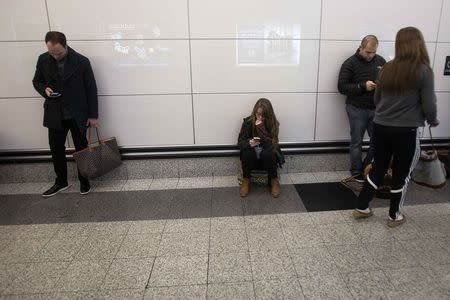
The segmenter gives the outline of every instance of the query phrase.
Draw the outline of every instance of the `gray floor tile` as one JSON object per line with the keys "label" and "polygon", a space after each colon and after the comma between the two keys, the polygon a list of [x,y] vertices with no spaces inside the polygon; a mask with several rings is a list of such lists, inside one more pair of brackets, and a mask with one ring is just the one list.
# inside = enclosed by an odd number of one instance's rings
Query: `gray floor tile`
{"label": "gray floor tile", "polygon": [[126,221],[124,222],[97,222],[92,224],[91,234],[91,238],[93,236],[97,236],[101,237],[104,236],[121,235],[125,235],[129,229],[131,225],[131,222]]}
{"label": "gray floor tile", "polygon": [[449,215],[429,217],[423,217],[414,219],[420,230],[421,238],[430,238],[437,237],[435,238],[450,236],[450,226],[447,225],[450,224],[450,213]]}
{"label": "gray floor tile", "polygon": [[87,238],[87,236],[71,236],[73,237],[58,238],[54,238],[49,241],[44,247],[32,260],[41,262],[48,261],[71,261],[74,257],[76,253],[80,250]]}
{"label": "gray floor tile", "polygon": [[14,240],[9,243],[0,253],[0,263],[16,263],[31,262],[36,255],[45,246],[49,239],[41,240],[43,239],[27,239],[25,240]]}
{"label": "gray floor tile", "polygon": [[415,240],[401,241],[401,243],[406,250],[405,252],[419,262],[424,267],[445,264],[450,264],[450,252],[445,249],[438,243],[436,243],[436,239],[421,239]]}
{"label": "gray floor tile", "polygon": [[408,268],[393,270],[385,273],[393,286],[394,291],[411,292],[419,293],[424,290],[428,291],[431,289],[439,289],[438,285],[431,276],[424,268],[420,267],[416,267],[412,268]]}
{"label": "gray floor tile", "polygon": [[6,195],[9,194],[40,194],[50,187],[54,183],[32,182],[24,182],[22,183],[13,183],[1,184],[0,187],[0,194]]}
{"label": "gray floor tile", "polygon": [[385,223],[377,222],[371,222],[369,223],[361,223],[353,225],[352,228],[359,240],[360,240],[366,243],[382,241],[390,241],[394,240],[394,233],[391,228],[387,227]]}
{"label": "gray floor tile", "polygon": [[245,282],[241,283],[230,283],[212,284],[208,285],[208,291],[207,293],[208,299],[214,300],[219,299],[231,299],[240,300],[255,299],[253,284],[250,282]]}
{"label": "gray floor tile", "polygon": [[96,180],[98,181],[93,181],[91,182],[92,192],[114,192],[121,191],[123,187],[126,183],[128,181],[124,180]]}
{"label": "gray floor tile", "polygon": [[210,238],[210,242],[209,253],[223,253],[244,252],[249,250],[245,230],[230,230],[228,231],[215,231],[211,232]]}
{"label": "gray floor tile", "polygon": [[7,288],[3,293],[6,294],[26,294],[48,292],[53,291],[58,280],[67,268],[68,264],[67,262],[47,262],[43,263],[34,263],[30,264],[25,268],[24,272],[17,277]]}
{"label": "gray floor tile", "polygon": [[26,264],[0,264],[0,296],[4,290],[13,282],[15,278],[21,275],[25,270],[28,265]]}
{"label": "gray floor tile", "polygon": [[207,286],[206,284],[204,285],[192,285],[184,286],[162,287],[152,287],[147,289],[144,296],[144,300],[159,299],[184,299],[189,300],[204,299],[206,300]]}
{"label": "gray floor tile", "polygon": [[299,281],[306,299],[352,299],[351,294],[345,283],[342,278],[338,275],[325,275],[327,276],[311,277],[300,277]]}
{"label": "gray floor tile", "polygon": [[341,273],[368,271],[376,270],[380,269],[380,267],[364,246],[361,244],[355,244],[351,245],[326,245],[330,253],[333,258],[336,265]]}
{"label": "gray floor tile", "polygon": [[287,299],[298,300],[305,299],[300,285],[296,277],[291,279],[283,280],[259,281],[254,282],[254,284],[256,295],[256,299]]}
{"label": "gray floor tile", "polygon": [[178,232],[195,232],[204,231],[209,232],[210,228],[210,218],[194,218],[190,219],[177,219],[167,220],[167,222],[164,231],[169,233]]}
{"label": "gray floor tile", "polygon": [[315,172],[313,173],[318,182],[339,182],[342,180],[351,176],[350,172],[346,171],[335,171],[333,172]]}
{"label": "gray floor tile", "polygon": [[181,177],[178,182],[177,189],[188,189],[207,188],[212,188],[213,184],[213,177]]}
{"label": "gray floor tile", "polygon": [[213,186],[214,188],[221,187],[238,187],[239,185],[238,181],[237,176],[214,176],[213,181]]}
{"label": "gray floor tile", "polygon": [[282,232],[281,228],[267,227],[269,228],[247,229],[247,233],[249,248],[250,251],[254,252],[258,251],[273,250],[287,250],[287,245]]}
{"label": "gray floor tile", "polygon": [[153,178],[149,179],[130,179],[123,185],[122,190],[123,191],[131,191],[144,190],[148,190],[150,187],[153,181]]}
{"label": "gray floor tile", "polygon": [[419,262],[414,256],[408,255],[404,246],[400,242],[396,241],[383,241],[379,242],[369,243],[364,243],[365,246],[368,252],[375,260],[379,266],[388,271],[394,269],[398,269],[402,268],[419,266]]}
{"label": "gray floor tile", "polygon": [[64,275],[60,277],[56,287],[57,291],[67,291],[65,292],[73,291],[94,290],[100,288],[103,281],[110,265],[112,261],[108,260],[99,260],[97,261],[73,261],[69,266],[65,272]]}
{"label": "gray floor tile", "polygon": [[23,239],[21,240],[30,239],[47,239],[53,237],[61,228],[61,224],[40,224],[36,225],[21,225],[15,226],[13,231],[10,232],[10,238],[15,239]]}
{"label": "gray floor tile", "polygon": [[450,296],[450,264],[446,264],[448,265],[443,265],[433,266],[426,268],[433,279],[441,288],[445,292]]}
{"label": "gray floor tile", "polygon": [[144,259],[115,259],[112,263],[109,269],[101,289],[144,289],[147,284],[149,278],[152,270],[152,266],[155,258],[146,258]]}
{"label": "gray floor tile", "polygon": [[141,234],[137,235],[127,235],[124,240],[119,249],[116,256],[118,258],[141,258],[152,257],[156,256],[159,246],[161,239],[161,234]]}
{"label": "gray floor tile", "polygon": [[83,237],[88,237],[96,226],[91,223],[64,223],[66,224],[61,224],[60,230],[53,236],[53,240],[54,239],[74,238],[73,237],[81,239]]}
{"label": "gray floor tile", "polygon": [[108,290],[96,291],[74,292],[60,292],[54,295],[54,299],[63,300],[74,300],[87,299],[110,300],[121,300],[125,299],[130,300],[142,300],[143,295],[145,290],[130,290]]}
{"label": "gray floor tile", "polygon": [[209,232],[190,232],[186,233],[165,233],[163,234],[159,249],[157,254],[158,256],[175,255],[187,255],[206,254],[208,253],[209,239]]}
{"label": "gray floor tile", "polygon": [[290,250],[296,251],[296,249],[313,246],[314,245],[323,245],[323,240],[319,232],[316,227],[306,226],[300,226],[296,227],[286,227],[282,229],[287,245]]}
{"label": "gray floor tile", "polygon": [[67,298],[58,297],[58,294],[54,292],[50,292],[48,293],[28,294],[21,294],[0,296],[0,300],[52,300],[69,299]]}
{"label": "gray floor tile", "polygon": [[289,173],[291,180],[293,184],[302,184],[315,183],[319,182],[317,178],[315,177],[313,173]]}
{"label": "gray floor tile", "polygon": [[92,235],[87,239],[82,247],[75,256],[75,260],[109,260],[114,258],[118,251],[121,244],[125,237],[124,235],[116,235],[106,236],[102,234],[101,236]]}
{"label": "gray floor tile", "polygon": [[207,267],[208,255],[198,255],[196,256],[181,256],[159,257],[156,258],[153,268],[148,287],[163,286],[192,285],[201,284],[207,284]]}
{"label": "gray floor tile", "polygon": [[245,231],[245,226],[244,217],[238,216],[234,216],[236,217],[217,217],[211,218],[211,232],[220,231],[238,230]]}
{"label": "gray floor tile", "polygon": [[299,277],[304,276],[334,275],[340,273],[332,257],[325,246],[314,246],[312,247],[308,247],[295,250],[295,252],[291,254],[292,259],[296,272]]}
{"label": "gray floor tile", "polygon": [[278,216],[274,214],[275,215],[266,215],[246,216],[244,217],[246,228],[249,229],[275,228],[280,229],[280,224],[278,220]]}
{"label": "gray floor tile", "polygon": [[286,173],[284,174],[279,174],[279,180],[281,185],[288,185],[288,184],[292,185],[293,183],[291,179],[290,174]]}
{"label": "gray floor tile", "polygon": [[282,227],[289,227],[308,226],[313,226],[313,223],[311,218],[309,214],[307,213],[290,213],[286,214],[278,214],[278,218],[279,222]]}
{"label": "gray floor tile", "polygon": [[250,252],[251,263],[253,275],[253,280],[264,280],[285,279],[292,278],[297,276],[291,259],[287,251],[269,251],[267,252]]}
{"label": "gray floor tile", "polygon": [[144,220],[142,221],[132,221],[129,228],[128,233],[129,235],[150,234],[162,233],[166,224],[167,220]]}
{"label": "gray floor tile", "polygon": [[162,190],[175,189],[177,186],[179,179],[180,178],[155,178],[152,182],[149,188],[151,190]]}
{"label": "gray floor tile", "polygon": [[250,264],[250,258],[248,252],[242,253],[232,253],[210,254],[209,260],[208,283],[216,283],[235,282],[252,281],[252,276]]}
{"label": "gray floor tile", "polygon": [[337,224],[340,223],[348,223],[349,219],[342,211],[325,211],[321,212],[315,212],[309,213],[314,223],[317,225]]}
{"label": "gray floor tile", "polygon": [[336,223],[338,224],[318,225],[317,229],[323,240],[325,244],[341,245],[350,244],[356,244],[360,242],[360,240],[356,234],[353,227],[348,224],[344,223]]}
{"label": "gray floor tile", "polygon": [[392,290],[393,287],[383,271],[369,271],[371,272],[347,273],[342,276],[345,282],[349,288],[354,298],[359,299],[386,299],[386,293]]}

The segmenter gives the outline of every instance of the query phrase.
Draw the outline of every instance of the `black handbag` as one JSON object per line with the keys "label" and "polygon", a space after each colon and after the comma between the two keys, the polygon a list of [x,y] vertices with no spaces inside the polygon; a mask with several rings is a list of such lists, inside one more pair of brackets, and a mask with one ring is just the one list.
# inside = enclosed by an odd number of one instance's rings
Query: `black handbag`
{"label": "black handbag", "polygon": [[75,152],[73,155],[79,171],[82,176],[91,179],[101,176],[111,171],[119,166],[122,162],[117,142],[115,137],[103,140],[100,137],[97,126],[95,127],[97,135],[98,142],[91,143],[91,127],[88,131],[88,145],[85,149]]}

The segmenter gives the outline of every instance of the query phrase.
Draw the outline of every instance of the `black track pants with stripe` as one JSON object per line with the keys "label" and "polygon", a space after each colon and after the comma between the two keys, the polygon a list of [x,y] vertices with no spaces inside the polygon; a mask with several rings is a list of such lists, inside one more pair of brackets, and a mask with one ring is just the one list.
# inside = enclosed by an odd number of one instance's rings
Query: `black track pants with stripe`
{"label": "black track pants with stripe", "polygon": [[358,198],[357,209],[367,209],[370,201],[373,199],[376,189],[382,184],[392,157],[392,174],[389,217],[395,219],[399,211],[403,204],[407,186],[410,179],[410,175],[416,164],[420,155],[420,145],[419,136],[415,127],[400,127],[386,126],[374,123],[373,141],[374,149],[374,158],[373,167],[366,179],[362,190]]}

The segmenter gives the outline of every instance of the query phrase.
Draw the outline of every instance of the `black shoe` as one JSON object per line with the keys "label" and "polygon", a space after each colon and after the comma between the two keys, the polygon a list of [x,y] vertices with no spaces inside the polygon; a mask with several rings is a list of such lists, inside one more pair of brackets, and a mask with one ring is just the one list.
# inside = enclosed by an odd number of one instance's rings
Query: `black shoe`
{"label": "black shoe", "polygon": [[354,175],[354,179],[355,181],[360,183],[364,183],[364,176],[360,173],[361,174]]}
{"label": "black shoe", "polygon": [[50,197],[55,195],[60,192],[65,190],[68,189],[68,184],[62,185],[58,184],[54,184],[53,186],[42,194],[43,197]]}
{"label": "black shoe", "polygon": [[85,182],[80,182],[80,193],[81,195],[85,195],[89,193],[91,191],[91,187],[89,182],[87,181]]}

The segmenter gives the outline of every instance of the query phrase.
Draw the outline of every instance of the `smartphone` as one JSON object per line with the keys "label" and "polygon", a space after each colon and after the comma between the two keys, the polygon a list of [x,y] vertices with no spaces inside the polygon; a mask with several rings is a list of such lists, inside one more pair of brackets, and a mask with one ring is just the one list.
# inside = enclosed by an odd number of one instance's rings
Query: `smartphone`
{"label": "smartphone", "polygon": [[60,96],[60,93],[54,91],[50,93],[50,97],[56,97]]}

